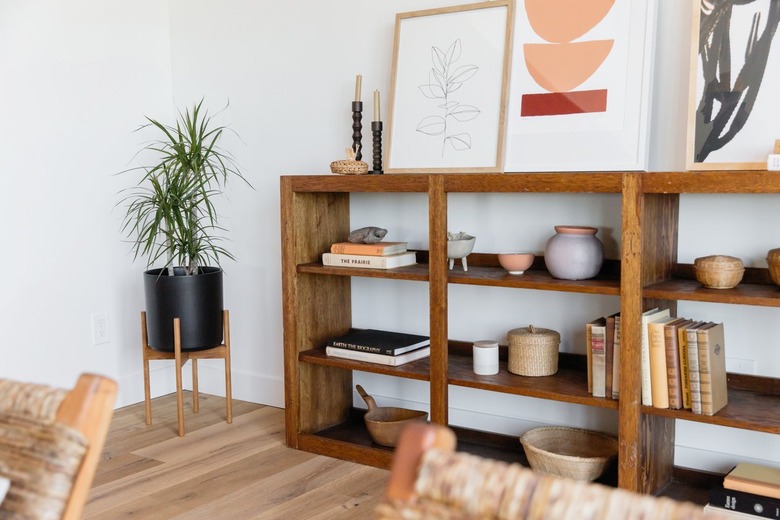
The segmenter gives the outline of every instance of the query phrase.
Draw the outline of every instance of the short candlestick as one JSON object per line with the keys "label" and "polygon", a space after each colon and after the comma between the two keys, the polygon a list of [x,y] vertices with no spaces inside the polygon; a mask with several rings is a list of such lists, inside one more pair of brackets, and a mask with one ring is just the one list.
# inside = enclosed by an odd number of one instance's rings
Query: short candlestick
{"label": "short candlestick", "polygon": [[373,170],[368,172],[370,174],[383,174],[382,165],[382,131],[383,125],[382,121],[373,121],[371,125],[372,131],[373,157]]}

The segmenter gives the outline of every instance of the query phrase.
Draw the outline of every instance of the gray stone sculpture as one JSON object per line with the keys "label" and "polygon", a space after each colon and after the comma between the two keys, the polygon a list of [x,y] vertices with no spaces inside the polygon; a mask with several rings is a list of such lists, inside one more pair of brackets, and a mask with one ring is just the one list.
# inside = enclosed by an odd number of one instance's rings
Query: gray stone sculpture
{"label": "gray stone sculpture", "polygon": [[372,244],[380,242],[387,234],[387,230],[385,229],[372,226],[365,227],[351,231],[348,237],[348,241],[354,243],[361,243]]}

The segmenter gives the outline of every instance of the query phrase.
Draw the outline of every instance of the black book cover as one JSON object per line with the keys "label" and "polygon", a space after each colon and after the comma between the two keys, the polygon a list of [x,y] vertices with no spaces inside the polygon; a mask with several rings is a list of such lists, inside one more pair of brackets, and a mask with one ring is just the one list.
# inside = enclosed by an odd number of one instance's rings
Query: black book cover
{"label": "black book cover", "polygon": [[761,518],[780,519],[780,499],[773,498],[724,488],[723,486],[715,486],[710,491],[710,505],[723,509],[754,515]]}
{"label": "black book cover", "polygon": [[327,346],[372,353],[393,356],[405,353],[430,344],[430,338],[420,335],[372,329],[363,329],[354,331],[342,336],[328,340]]}

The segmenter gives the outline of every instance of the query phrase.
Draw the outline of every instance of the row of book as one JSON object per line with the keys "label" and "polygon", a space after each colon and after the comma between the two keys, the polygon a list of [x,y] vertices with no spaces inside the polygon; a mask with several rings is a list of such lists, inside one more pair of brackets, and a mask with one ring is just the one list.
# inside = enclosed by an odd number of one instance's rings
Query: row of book
{"label": "row of book", "polygon": [[329,339],[326,344],[326,354],[330,356],[391,366],[397,366],[428,357],[430,353],[430,338],[425,336],[413,334],[372,329],[354,330],[342,336]]}
{"label": "row of book", "polygon": [[723,484],[711,489],[708,503],[704,509],[715,511],[727,518],[754,519],[761,518],[780,519],[780,469],[751,463],[740,463],[724,477]]}
{"label": "row of book", "polygon": [[[723,324],[670,316],[669,310],[655,308],[643,313],[641,324],[641,384],[642,404],[659,408],[690,409],[693,413],[713,415],[727,404],[727,377],[726,373],[724,328]],[[621,323],[619,313],[594,320],[586,325],[586,337],[588,356],[588,390],[596,397],[619,398],[620,378]]]}
{"label": "row of book", "polygon": [[374,269],[389,269],[416,264],[416,252],[407,250],[408,243],[404,242],[382,242],[371,244],[344,242],[339,242],[331,245],[331,251],[322,255],[322,261],[324,266],[333,266]]}

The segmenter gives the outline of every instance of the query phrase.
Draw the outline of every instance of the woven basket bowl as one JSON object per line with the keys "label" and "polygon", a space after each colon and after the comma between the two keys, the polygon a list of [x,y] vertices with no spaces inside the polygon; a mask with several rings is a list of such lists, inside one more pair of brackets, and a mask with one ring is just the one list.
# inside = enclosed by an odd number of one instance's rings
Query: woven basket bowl
{"label": "woven basket bowl", "polygon": [[707,288],[720,289],[729,289],[734,287],[740,283],[744,274],[744,267],[741,259],[729,256],[719,255],[696,258],[694,264],[694,271],[697,281]]}
{"label": "woven basket bowl", "polygon": [[525,376],[548,376],[556,373],[558,369],[558,351],[560,340],[560,334],[556,331],[550,329],[536,328],[532,325],[526,328],[518,328],[510,330],[507,335],[508,339],[508,371],[515,374]]}
{"label": "woven basket bowl", "polygon": [[589,430],[564,427],[542,427],[527,431],[519,438],[532,469],[541,473],[583,481],[591,481],[597,479],[603,473],[612,457],[616,456],[618,449],[618,441],[613,437]]}
{"label": "woven basket bowl", "polygon": [[776,248],[778,249],[773,249],[768,252],[767,260],[769,273],[771,279],[776,285],[780,285],[780,248]]}
{"label": "woven basket bowl", "polygon": [[335,174],[340,174],[353,175],[366,174],[368,170],[368,165],[365,161],[347,160],[341,160],[337,161],[334,161],[330,163],[331,172]]}

